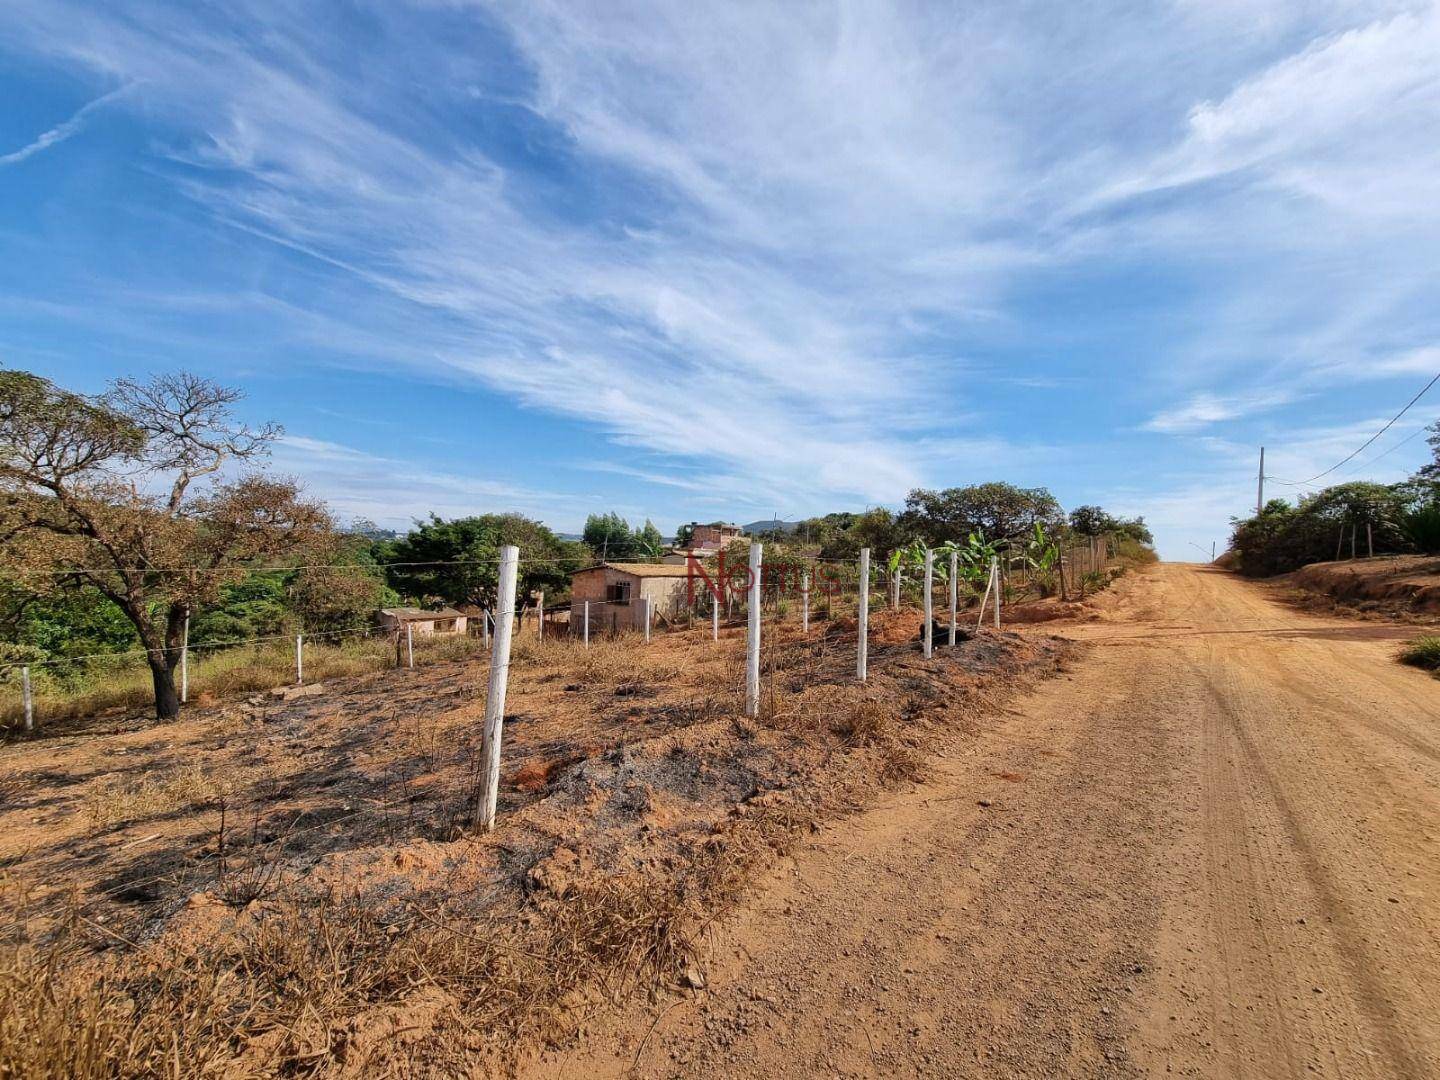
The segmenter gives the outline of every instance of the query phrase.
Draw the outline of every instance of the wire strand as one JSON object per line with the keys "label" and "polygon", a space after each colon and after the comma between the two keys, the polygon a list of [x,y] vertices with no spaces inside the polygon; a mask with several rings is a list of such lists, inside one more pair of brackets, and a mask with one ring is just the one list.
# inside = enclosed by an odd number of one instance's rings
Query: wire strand
{"label": "wire strand", "polygon": [[1310,478],[1300,481],[1287,480],[1271,476],[1263,477],[1271,482],[1294,487],[1305,486],[1332,473],[1355,458],[1395,424],[1440,380],[1440,371],[1390,420],[1353,452],[1336,464]]}

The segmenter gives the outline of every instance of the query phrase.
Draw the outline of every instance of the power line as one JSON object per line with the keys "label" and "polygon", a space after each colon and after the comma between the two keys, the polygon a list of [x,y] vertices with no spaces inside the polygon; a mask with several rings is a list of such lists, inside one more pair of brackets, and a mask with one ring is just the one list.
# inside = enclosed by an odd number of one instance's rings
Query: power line
{"label": "power line", "polygon": [[1363,444],[1341,461],[1310,478],[1300,481],[1286,480],[1270,476],[1264,478],[1286,486],[1305,486],[1333,472],[1352,460],[1371,445],[1405,415],[1440,379],[1440,371],[1393,417]]}
{"label": "power line", "polygon": [[1409,443],[1429,429],[1426,425],[1418,428],[1408,436],[1374,457],[1358,464],[1353,468],[1346,471],[1345,475],[1350,475],[1362,468],[1364,468],[1385,457],[1396,450]]}

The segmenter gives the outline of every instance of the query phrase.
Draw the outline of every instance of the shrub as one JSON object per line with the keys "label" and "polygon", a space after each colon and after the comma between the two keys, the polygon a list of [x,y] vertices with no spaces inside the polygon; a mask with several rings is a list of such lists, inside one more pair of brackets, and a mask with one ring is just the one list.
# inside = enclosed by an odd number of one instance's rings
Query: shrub
{"label": "shrub", "polygon": [[1403,663],[1433,671],[1440,670],[1440,635],[1425,635],[1410,642],[1400,651],[1399,658]]}

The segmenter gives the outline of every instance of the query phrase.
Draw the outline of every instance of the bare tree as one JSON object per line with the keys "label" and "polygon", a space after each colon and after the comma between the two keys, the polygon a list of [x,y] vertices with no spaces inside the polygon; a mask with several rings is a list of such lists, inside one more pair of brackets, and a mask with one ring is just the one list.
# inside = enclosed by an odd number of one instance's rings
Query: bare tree
{"label": "bare tree", "polygon": [[38,591],[94,587],[114,602],[134,626],[146,651],[154,683],[157,716],[164,721],[179,715],[174,675],[186,611],[215,599],[221,588],[277,557],[322,550],[333,538],[333,524],[321,505],[302,498],[296,482],[249,473],[227,480],[223,472],[263,455],[280,433],[274,425],[255,430],[236,420],[230,409],[241,393],[190,374],[163,375],[142,383],[120,379],[102,396],[74,394],[27,372],[0,371],[0,539],[7,561]]}

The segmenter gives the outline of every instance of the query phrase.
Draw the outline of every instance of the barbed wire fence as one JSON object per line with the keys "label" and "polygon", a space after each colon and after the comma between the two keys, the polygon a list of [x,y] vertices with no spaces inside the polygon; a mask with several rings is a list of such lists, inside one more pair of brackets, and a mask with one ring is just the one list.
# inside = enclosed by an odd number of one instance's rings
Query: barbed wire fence
{"label": "barbed wire fence", "polygon": [[[763,564],[763,542],[750,546],[760,562],[708,572],[701,566],[687,571],[702,582],[678,613],[673,605],[659,614],[669,630],[683,618],[687,628],[708,614],[712,640],[719,640],[721,624],[730,625],[739,613],[749,621],[751,609],[764,607],[759,594],[751,595],[751,577],[762,591],[776,583],[772,607],[778,611],[787,601],[799,602],[802,631],[808,632],[812,615],[822,615],[816,597],[823,598],[823,618],[833,621],[838,604],[857,611],[861,600],[860,577],[865,575],[865,604],[857,628],[857,677],[864,680],[871,589],[879,577],[886,584],[891,611],[912,598],[924,608],[926,630],[933,626],[935,580],[949,590],[939,605],[949,613],[945,629],[948,644],[955,637],[962,575],[954,551],[947,566],[936,567],[927,553],[925,575],[906,577],[907,566],[876,567],[867,548],[855,560],[783,553],[776,570]],[[1010,551],[993,560],[982,591],[965,580],[967,594],[979,593],[981,603],[1013,603],[1032,595],[1043,597],[1056,585],[1062,601],[1098,586],[1117,556],[1115,537],[1107,535],[1076,540],[1057,548],[1052,570],[1037,571],[1031,561]],[[189,643],[189,620],[177,652],[181,700],[188,703],[192,653],[205,656],[293,644],[294,685],[304,685],[308,651],[317,646],[375,643],[394,657],[393,667],[416,667],[416,637],[411,620],[386,628],[370,622],[345,627]],[[488,607],[467,613],[468,631],[490,650],[502,616],[510,617],[521,631],[532,618],[534,636],[567,635],[587,648],[595,631],[614,636],[622,621],[613,617],[597,628],[596,613],[632,607],[631,599],[588,599],[545,607],[543,591],[530,606],[497,589],[498,612]],[[88,668],[110,678],[141,677],[149,670],[136,662],[177,650],[166,647],[48,658],[0,664],[0,685],[11,684],[18,690],[18,715],[26,732],[35,731],[41,678],[45,673]],[[373,573],[395,568],[494,566],[503,573],[507,549],[496,558],[386,564],[265,567],[266,572],[318,569]],[[654,599],[641,595],[632,602],[643,614],[626,621],[650,643],[656,614]],[[574,559],[518,557],[514,566],[574,567]],[[450,634],[423,633],[421,653],[453,655],[435,645]],[[664,557],[627,558],[623,564],[664,564]],[[194,568],[152,568],[152,572],[196,573]],[[133,671],[122,670],[127,661],[137,665]]]}
{"label": "barbed wire fence", "polygon": [[[998,630],[1006,607],[1032,594],[1080,595],[1098,585],[1120,555],[1115,536],[1104,536],[1066,544],[1055,553],[1052,582],[1027,561],[1002,554],[992,558],[983,591],[964,578],[956,553],[938,561],[929,549],[909,592],[903,592],[904,575],[877,564],[866,547],[853,559],[828,559],[783,552],[767,568],[764,543],[751,543],[747,563],[709,577],[717,587],[694,588],[678,611],[672,606],[665,625],[698,641],[744,638],[743,697],[737,684],[734,701],[750,719],[759,717],[766,699],[774,710],[776,680],[783,675],[803,682],[823,666],[830,672],[853,648],[855,679],[863,684],[869,677],[870,613],[889,604],[886,585],[921,608],[920,648],[927,659],[942,645],[956,645],[973,634],[987,617]],[[499,575],[496,603],[479,614],[480,633],[464,636],[464,649],[445,649],[437,634],[422,636],[421,661],[485,655],[488,660],[483,725],[474,778],[445,797],[476,807],[470,822],[486,832],[496,826],[509,675],[516,638],[529,628],[532,642],[546,643],[547,614],[542,593],[528,606],[518,598],[519,549],[507,546],[496,563]],[[371,643],[393,669],[416,667],[415,634],[366,624],[295,635],[294,685],[305,686],[305,649],[328,644]],[[281,851],[298,837],[364,815],[385,814],[412,801],[407,793],[398,799],[382,799],[251,846],[258,851]],[[197,871],[172,869],[88,895],[69,910],[82,919],[116,895],[155,885],[183,886]],[[149,649],[0,666],[0,677],[20,671],[27,730],[33,730],[31,667],[149,657]],[[569,648],[591,648],[587,611],[630,605],[632,600],[573,600],[569,605],[552,605],[552,636],[562,614],[581,618],[580,633],[568,626]],[[276,634],[185,646],[200,653],[255,649],[288,649],[291,635]],[[632,630],[607,629],[604,636],[642,647],[652,641],[655,607],[651,596],[634,598],[643,611]],[[741,683],[740,671],[729,669],[736,683]],[[974,630],[968,621],[979,610]],[[769,676],[769,695],[761,681]]]}

